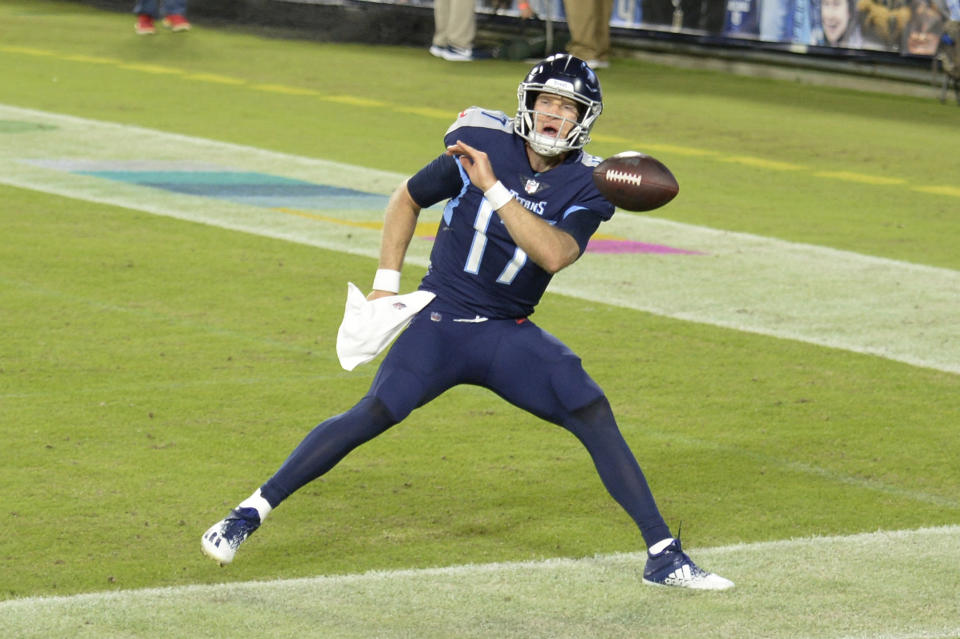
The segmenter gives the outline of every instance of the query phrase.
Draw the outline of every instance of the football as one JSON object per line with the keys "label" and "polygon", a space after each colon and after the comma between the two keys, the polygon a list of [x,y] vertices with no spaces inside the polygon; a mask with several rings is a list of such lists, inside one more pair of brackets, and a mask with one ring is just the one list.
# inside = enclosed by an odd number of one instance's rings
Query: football
{"label": "football", "polygon": [[648,211],[663,206],[669,202],[678,194],[679,184],[671,172],[663,163],[648,155],[633,151],[627,151],[607,158],[593,169],[593,180],[597,188],[609,202],[622,209],[632,211]]}

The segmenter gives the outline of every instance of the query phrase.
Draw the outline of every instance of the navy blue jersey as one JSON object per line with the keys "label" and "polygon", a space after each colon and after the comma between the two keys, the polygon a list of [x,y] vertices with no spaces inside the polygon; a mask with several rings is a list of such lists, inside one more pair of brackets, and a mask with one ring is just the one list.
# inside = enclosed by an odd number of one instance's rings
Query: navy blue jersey
{"label": "navy blue jersey", "polygon": [[[529,316],[542,296],[552,276],[537,265],[515,243],[479,188],[473,185],[457,160],[443,154],[411,178],[408,183],[409,194],[419,206],[426,207],[447,199],[430,258],[430,267],[419,288],[437,293],[437,298],[431,306],[468,317],[517,318]],[[528,161],[524,140],[513,133],[513,122],[504,113],[473,107],[463,112],[448,130],[444,141],[448,146],[459,140],[487,153],[495,175],[525,208],[572,235],[583,253],[590,237],[602,222],[612,217],[615,208],[597,190],[592,179],[592,170],[602,159],[580,151],[574,151],[559,165],[543,173],[534,172]]]}

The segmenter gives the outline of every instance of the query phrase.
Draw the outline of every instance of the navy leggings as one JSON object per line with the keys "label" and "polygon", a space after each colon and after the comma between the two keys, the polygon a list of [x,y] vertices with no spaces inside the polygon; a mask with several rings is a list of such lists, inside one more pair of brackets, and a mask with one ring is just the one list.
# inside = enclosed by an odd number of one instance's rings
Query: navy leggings
{"label": "navy leggings", "polygon": [[353,449],[387,430],[414,410],[457,384],[474,384],[490,389],[514,405],[570,431],[587,449],[607,490],[636,522],[648,546],[670,535],[636,459],[622,437],[609,404],[601,389],[584,370],[579,359],[567,346],[528,320],[489,320],[478,322],[458,321],[444,313],[432,311],[430,306],[401,334],[382,363],[367,395],[349,410],[318,425],[302,441],[274,476],[261,487],[262,496],[274,507],[299,488],[330,470]]}

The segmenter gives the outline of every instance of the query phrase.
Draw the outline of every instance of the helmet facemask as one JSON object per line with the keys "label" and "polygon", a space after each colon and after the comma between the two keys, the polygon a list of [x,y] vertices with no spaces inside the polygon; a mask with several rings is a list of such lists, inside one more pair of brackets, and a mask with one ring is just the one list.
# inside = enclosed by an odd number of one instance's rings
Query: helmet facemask
{"label": "helmet facemask", "polygon": [[[531,148],[540,155],[551,157],[573,150],[580,149],[590,141],[589,133],[594,123],[602,110],[602,103],[585,97],[575,92],[571,83],[551,78],[544,83],[522,82],[518,89],[518,109],[515,121],[515,131],[528,142]],[[537,98],[542,93],[549,93],[572,99],[577,105],[580,114],[578,121],[574,122],[561,116],[536,112],[535,105]],[[557,127],[562,130],[564,121],[574,125],[564,138],[537,133],[538,118],[547,118],[557,122]]]}

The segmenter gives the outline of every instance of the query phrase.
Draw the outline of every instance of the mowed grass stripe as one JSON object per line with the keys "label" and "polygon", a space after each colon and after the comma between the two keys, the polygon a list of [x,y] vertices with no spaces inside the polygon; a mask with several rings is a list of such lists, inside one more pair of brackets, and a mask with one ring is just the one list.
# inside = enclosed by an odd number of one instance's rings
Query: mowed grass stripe
{"label": "mowed grass stripe", "polygon": [[0,602],[0,633],[20,637],[215,637],[243,635],[357,638],[384,637],[612,638],[677,636],[841,639],[851,637],[899,639],[956,637],[960,632],[960,572],[952,568],[960,563],[960,525],[935,528],[756,543],[696,550],[695,555],[702,564],[737,581],[736,589],[720,593],[682,591],[641,585],[644,553],[617,554],[588,558],[453,566],[433,569],[389,571],[299,579],[84,594],[70,597],[32,598]]}
{"label": "mowed grass stripe", "polygon": [[[183,69],[162,65],[130,63],[118,59],[78,55],[45,49],[12,45],[0,45],[0,52],[23,56],[43,57],[84,64],[111,65],[123,70],[160,75],[179,75],[196,81],[245,87],[252,90],[307,97],[326,102],[338,103],[358,107],[389,110],[449,122],[456,114],[446,110],[427,107],[411,106],[353,95],[330,95],[325,92],[292,85],[252,83],[243,78],[204,73],[192,73]],[[715,151],[687,147],[676,145],[654,144],[645,141],[642,145],[647,151],[664,151],[681,155],[706,156],[714,157],[722,162],[742,164],[754,168],[772,171],[806,171],[819,178],[846,180],[879,186],[901,186],[905,184],[904,180],[883,176],[861,175],[848,172],[830,172],[814,171],[809,167],[775,159],[738,155],[725,155]],[[909,187],[916,191],[951,197],[960,197],[960,189],[941,184],[937,185],[914,185]],[[639,141],[613,135],[598,134],[592,137],[599,142],[612,142],[637,148]]]}
{"label": "mowed grass stripe", "polygon": [[[603,232],[632,240],[657,243],[704,253],[698,256],[591,255],[574,269],[560,273],[551,291],[671,317],[873,355],[948,372],[960,373],[960,343],[954,332],[960,272],[848,252],[622,213],[604,226]],[[324,216],[297,214],[120,183],[24,163],[12,147],[0,152],[0,181],[11,185],[164,215],[374,258],[378,256],[382,210],[330,211]],[[47,124],[48,129],[20,134],[35,157],[46,157],[68,162],[109,158],[115,161],[201,161],[237,170],[265,172],[387,195],[401,179],[401,175],[186,136],[11,107],[0,107],[0,117]],[[418,241],[411,245],[407,262],[427,266],[431,243]],[[421,214],[423,222],[436,221],[438,210]],[[145,143],[132,147],[128,144],[131,134]]]}

